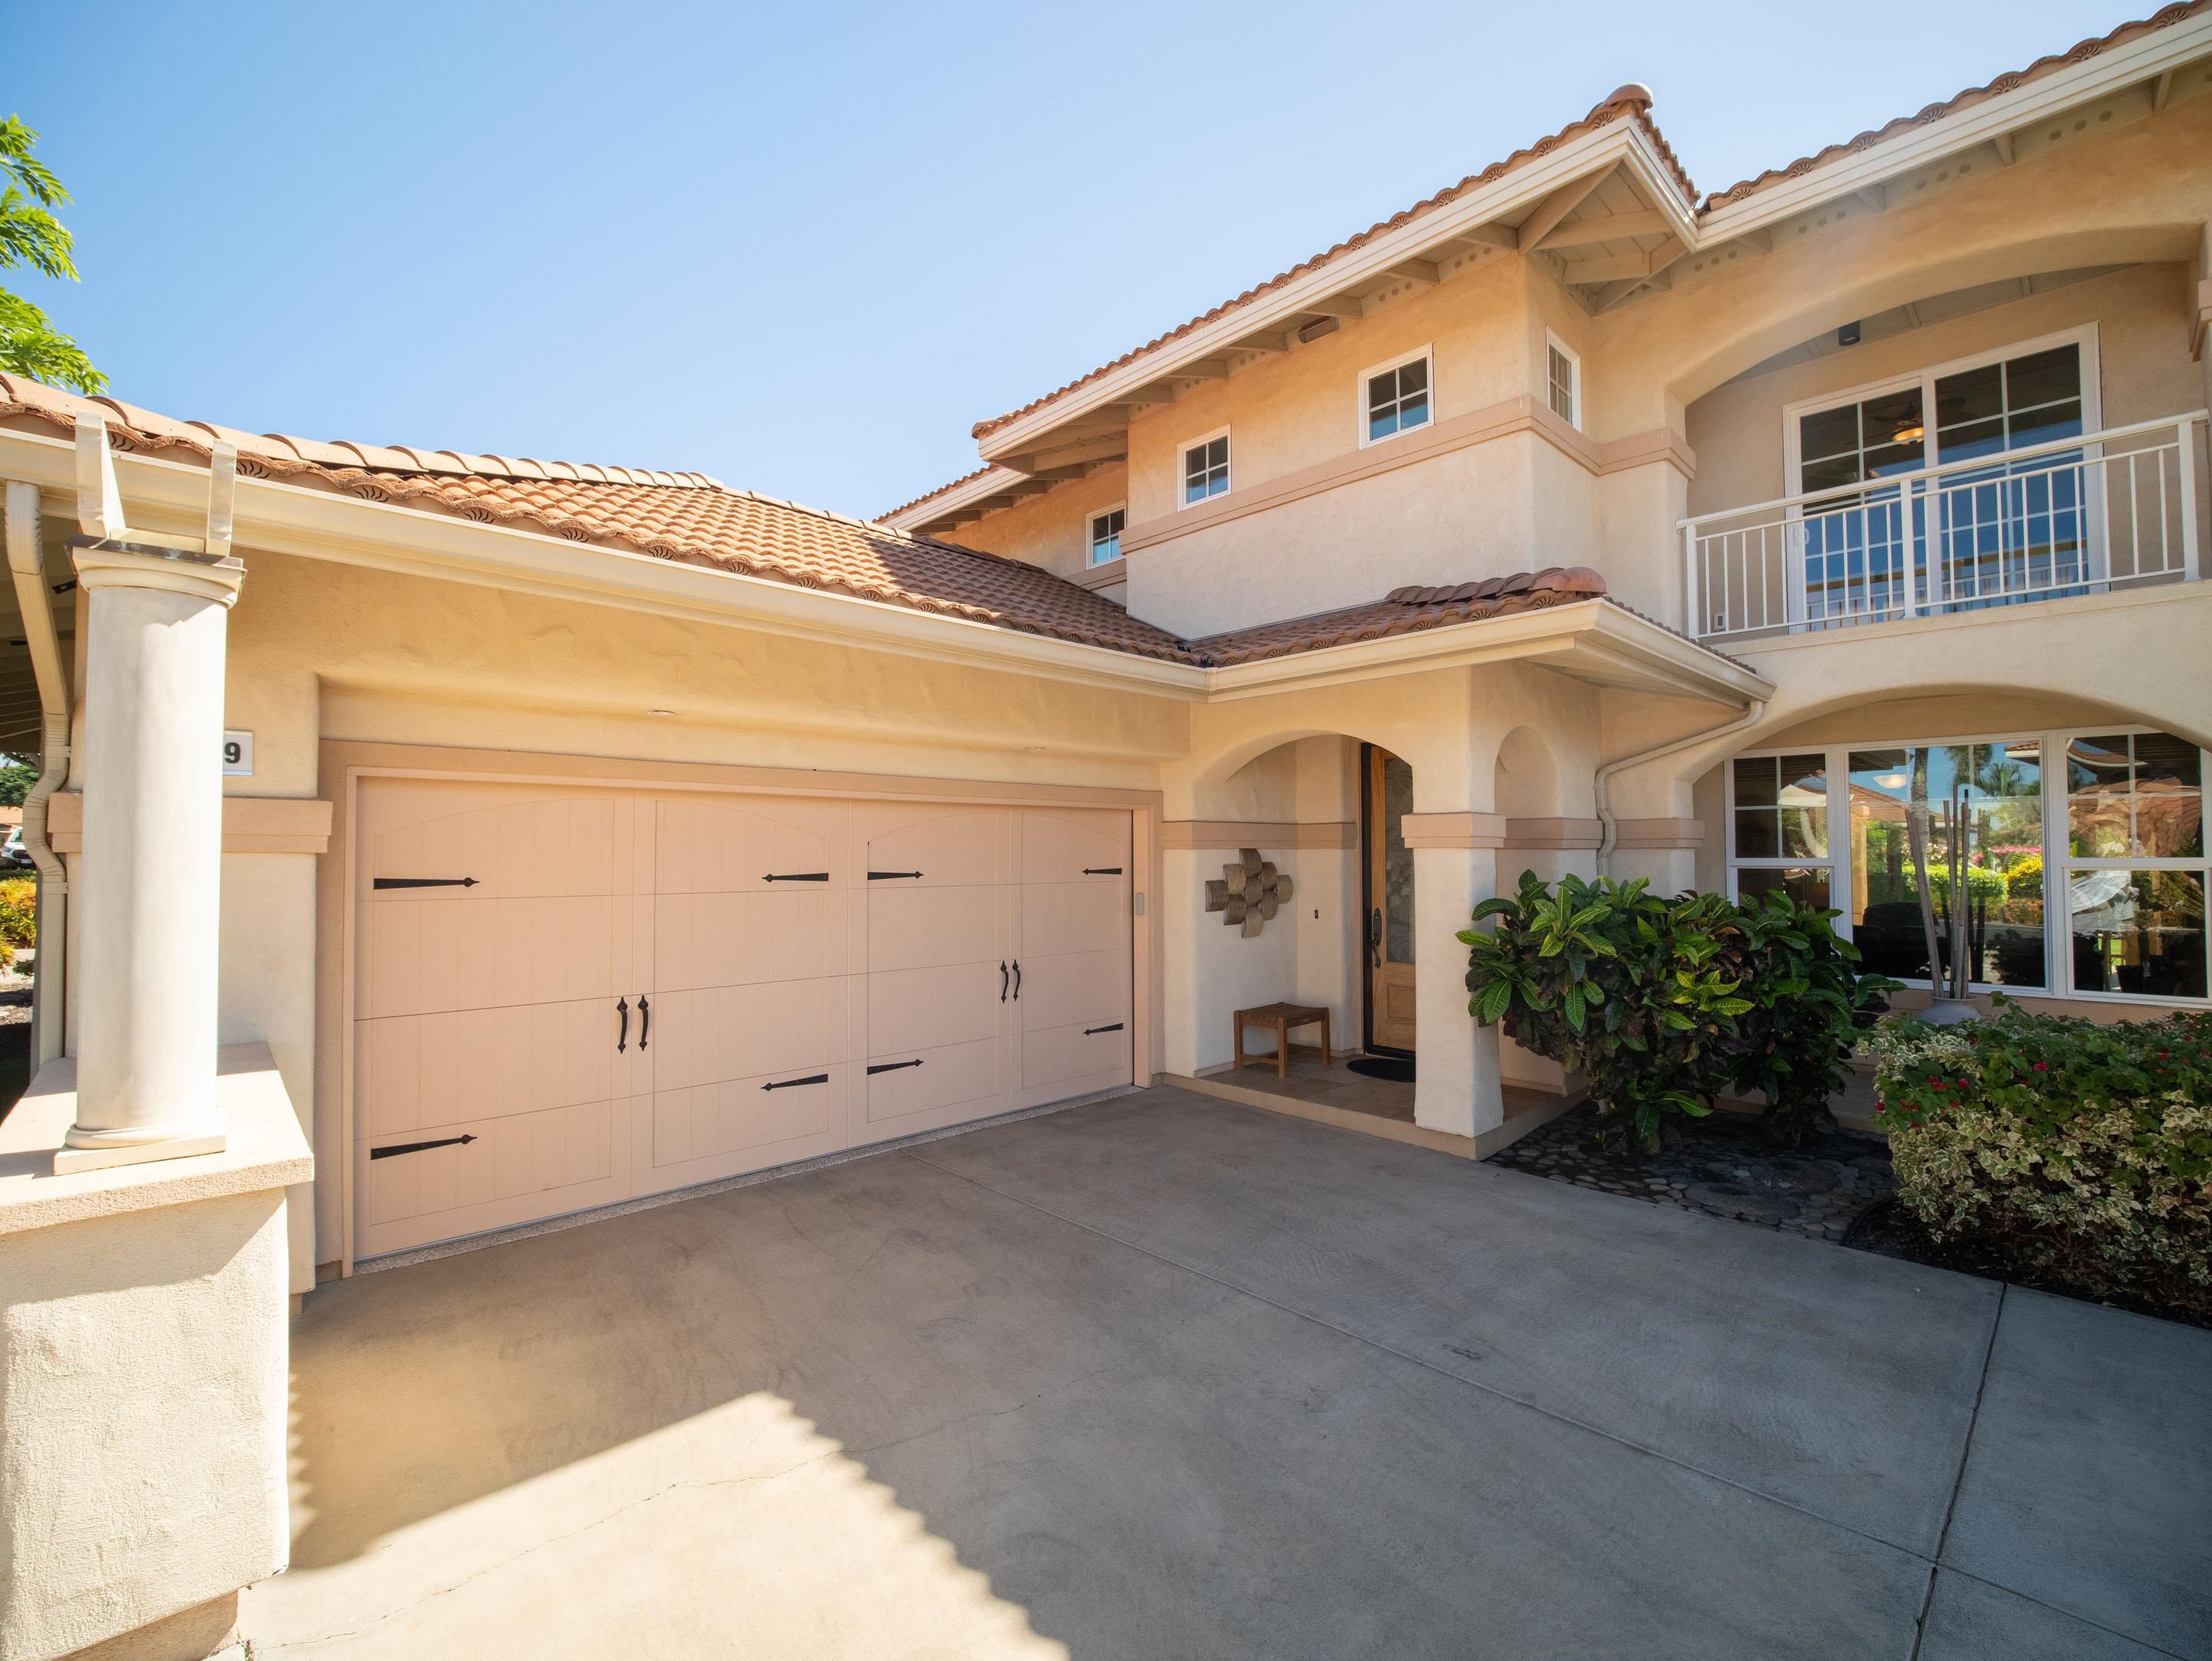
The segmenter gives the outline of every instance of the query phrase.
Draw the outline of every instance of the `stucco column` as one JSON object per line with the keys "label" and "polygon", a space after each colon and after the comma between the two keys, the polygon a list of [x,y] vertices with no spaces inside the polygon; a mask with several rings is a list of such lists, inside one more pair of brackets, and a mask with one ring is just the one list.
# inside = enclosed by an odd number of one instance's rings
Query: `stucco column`
{"label": "stucco column", "polygon": [[1415,1122],[1425,1128],[1472,1138],[1503,1125],[1504,1117],[1498,1028],[1479,1026],[1468,1011],[1466,950],[1453,937],[1468,926],[1474,906],[1497,892],[1497,851],[1505,838],[1505,819],[1490,812],[1407,813],[1402,822],[1405,843],[1414,856],[1416,928],[1415,991],[1417,1021]]}
{"label": "stucco column", "polygon": [[228,611],[243,579],[241,561],[144,544],[81,538],[73,544],[79,580],[88,596],[82,888],[78,899],[79,948],[74,979],[79,1037],[77,1111],[66,1146],[129,1160],[221,1150],[223,1128],[216,1103],[216,974],[222,798],[221,757]]}

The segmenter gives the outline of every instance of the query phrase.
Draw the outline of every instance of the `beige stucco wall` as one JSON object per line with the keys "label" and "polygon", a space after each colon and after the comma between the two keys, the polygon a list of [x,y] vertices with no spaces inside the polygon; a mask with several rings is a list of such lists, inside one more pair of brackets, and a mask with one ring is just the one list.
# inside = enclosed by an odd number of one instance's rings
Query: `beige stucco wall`
{"label": "beige stucco wall", "polygon": [[289,1393],[286,1335],[287,1228],[282,1189],[269,1189],[85,1220],[0,1238],[0,1661],[46,1661],[221,1597],[283,1567],[289,1556],[285,1442]]}
{"label": "beige stucco wall", "polygon": [[1101,465],[1083,478],[1066,481],[1045,492],[943,533],[945,539],[1032,563],[1065,577],[1077,577],[1087,569],[1089,526],[1092,517],[1125,502],[1127,489],[1126,464],[1115,462]]}
{"label": "beige stucco wall", "polygon": [[1690,513],[1702,514],[1771,499],[1789,492],[1784,453],[1785,406],[2088,325],[2096,326],[2102,425],[2116,426],[2178,415],[2203,407],[2203,390],[2198,367],[2187,355],[2186,327],[2194,310],[2193,283],[2187,267],[2177,262],[2136,266],[1722,386],[1688,407],[1686,434],[1699,459],[1699,474],[1689,491]]}

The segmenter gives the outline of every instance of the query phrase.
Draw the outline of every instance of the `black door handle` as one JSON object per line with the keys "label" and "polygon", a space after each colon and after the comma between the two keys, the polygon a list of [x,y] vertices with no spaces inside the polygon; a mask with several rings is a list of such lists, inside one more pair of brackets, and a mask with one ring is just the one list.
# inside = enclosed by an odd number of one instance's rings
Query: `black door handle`
{"label": "black door handle", "polygon": [[1021,995],[1022,970],[1018,959],[1014,959],[1012,965],[1012,995],[1014,1001],[1018,1001]]}
{"label": "black door handle", "polygon": [[647,1047],[649,1033],[649,1006],[646,995],[641,994],[638,1006],[641,1017],[641,1034],[640,1047],[641,1051]]}
{"label": "black door handle", "polygon": [[1382,916],[1380,908],[1372,908],[1370,911],[1369,932],[1369,945],[1372,966],[1379,968],[1382,961],[1380,946],[1382,937]]}
{"label": "black door handle", "polygon": [[870,1075],[911,1068],[918,1068],[923,1064],[922,1059],[917,1058],[896,1063],[871,1064],[866,1068],[866,1073]]}
{"label": "black door handle", "polygon": [[1001,979],[1001,987],[1000,1000],[1002,1003],[1007,1001],[1008,992],[1008,964],[1003,959],[1000,965]]}
{"label": "black door handle", "polygon": [[621,1018],[620,1031],[617,1046],[618,1053],[626,1050],[627,1032],[629,1023],[629,1007],[626,998],[617,1001],[617,1009]]}

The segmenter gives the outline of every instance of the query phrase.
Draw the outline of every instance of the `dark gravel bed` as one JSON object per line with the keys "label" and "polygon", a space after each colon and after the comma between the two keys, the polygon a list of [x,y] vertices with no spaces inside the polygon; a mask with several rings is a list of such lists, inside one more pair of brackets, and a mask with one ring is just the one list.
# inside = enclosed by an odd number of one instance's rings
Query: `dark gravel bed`
{"label": "dark gravel bed", "polygon": [[1606,1192],[1838,1243],[1863,1213],[1895,1192],[1886,1141],[1877,1135],[1840,1129],[1825,1134],[1795,1149],[1770,1147],[1752,1116],[1719,1112],[1684,1124],[1679,1141],[1652,1154],[1608,1152],[1597,1141],[1595,1110],[1584,1103],[1494,1156],[1491,1163]]}

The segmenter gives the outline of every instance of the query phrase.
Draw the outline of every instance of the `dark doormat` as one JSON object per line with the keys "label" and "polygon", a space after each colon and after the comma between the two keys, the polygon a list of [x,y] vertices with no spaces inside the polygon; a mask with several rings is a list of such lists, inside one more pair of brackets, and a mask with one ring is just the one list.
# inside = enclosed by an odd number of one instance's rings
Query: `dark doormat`
{"label": "dark doormat", "polygon": [[1407,1058],[1364,1056],[1350,1060],[1346,1064],[1350,1070],[1360,1075],[1390,1082],[1411,1084],[1415,1081],[1415,1062]]}

